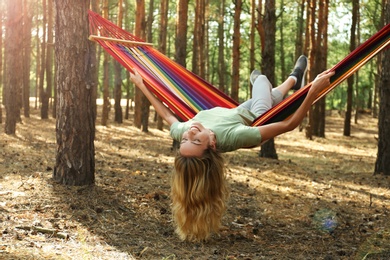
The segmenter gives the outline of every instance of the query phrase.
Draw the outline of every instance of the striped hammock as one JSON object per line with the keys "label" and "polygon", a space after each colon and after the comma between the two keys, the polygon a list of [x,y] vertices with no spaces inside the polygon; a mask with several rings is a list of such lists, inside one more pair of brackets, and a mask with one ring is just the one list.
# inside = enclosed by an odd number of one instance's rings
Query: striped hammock
{"label": "striped hammock", "polygon": [[[187,121],[196,115],[199,111],[212,108],[216,106],[230,108],[237,107],[238,103],[209,83],[172,60],[141,39],[127,32],[94,12],[89,11],[90,33],[90,39],[97,42],[115,59],[131,72],[135,67],[142,77],[146,86],[182,120]],[[390,24],[387,25],[352,52],[331,69],[336,74],[330,79],[331,83],[318,97],[315,102],[324,96],[359,69],[378,53],[390,44]],[[258,126],[284,120],[295,112],[303,101],[311,86],[311,82],[288,97],[255,120],[251,125]]]}

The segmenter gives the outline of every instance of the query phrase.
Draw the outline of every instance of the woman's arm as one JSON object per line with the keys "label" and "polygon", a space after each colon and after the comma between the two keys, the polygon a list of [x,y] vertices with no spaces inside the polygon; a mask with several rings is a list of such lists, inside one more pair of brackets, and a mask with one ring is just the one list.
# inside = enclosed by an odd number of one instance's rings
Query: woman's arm
{"label": "woman's arm", "polygon": [[143,80],[139,73],[134,68],[134,73],[130,73],[130,78],[135,85],[140,89],[153,106],[158,114],[170,125],[174,124],[173,123],[178,121],[178,120],[169,108],[168,108],[147,88],[143,82]]}
{"label": "woman's arm", "polygon": [[286,120],[258,127],[262,138],[262,142],[263,142],[283,133],[291,131],[297,127],[302,121],[306,115],[314,101],[324,88],[330,84],[330,77],[334,75],[334,72],[324,71],[316,77],[316,78],[313,82],[311,87],[306,97],[301,105],[297,110],[291,117]]}

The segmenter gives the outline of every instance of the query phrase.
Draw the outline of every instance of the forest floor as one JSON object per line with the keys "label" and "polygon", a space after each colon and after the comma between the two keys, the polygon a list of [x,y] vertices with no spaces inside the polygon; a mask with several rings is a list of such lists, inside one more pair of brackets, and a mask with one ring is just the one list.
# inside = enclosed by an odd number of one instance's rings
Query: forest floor
{"label": "forest floor", "polygon": [[366,114],[361,117],[358,124],[352,124],[352,137],[342,136],[343,120],[336,112],[327,118],[326,138],[305,139],[304,133],[296,130],[275,139],[279,160],[263,159],[258,157],[259,148],[233,152],[226,155],[230,193],[229,205],[223,220],[221,231],[206,242],[198,243],[181,242],[175,233],[171,219],[170,198],[170,179],[174,154],[167,130],[159,131],[151,124],[149,133],[143,133],[132,125],[132,120],[127,120],[122,124],[111,123],[108,127],[98,126],[101,120],[97,120],[96,135],[96,184],[91,186],[69,187],[55,183],[52,178],[56,150],[55,119],[41,120],[35,110],[30,118],[23,118],[23,123],[17,125],[17,134],[11,136],[4,134],[4,122],[0,127],[0,259],[349,259],[390,259],[390,178],[382,175],[373,175],[377,146],[377,121]]}

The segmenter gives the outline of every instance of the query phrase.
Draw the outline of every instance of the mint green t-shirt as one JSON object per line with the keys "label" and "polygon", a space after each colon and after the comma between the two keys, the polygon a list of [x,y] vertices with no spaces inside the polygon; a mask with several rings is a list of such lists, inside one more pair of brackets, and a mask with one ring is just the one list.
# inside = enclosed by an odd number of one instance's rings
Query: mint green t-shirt
{"label": "mint green t-shirt", "polygon": [[186,122],[176,122],[170,126],[170,134],[172,138],[180,142],[182,138],[183,133],[188,130],[193,121],[199,122],[206,128],[210,129],[215,133],[217,142],[217,149],[221,152],[227,152],[243,148],[251,147],[259,145],[261,141],[261,136],[258,128],[250,126],[252,122],[257,117],[247,109],[239,107],[231,109],[225,108],[217,107],[209,110],[200,111],[194,118]]}

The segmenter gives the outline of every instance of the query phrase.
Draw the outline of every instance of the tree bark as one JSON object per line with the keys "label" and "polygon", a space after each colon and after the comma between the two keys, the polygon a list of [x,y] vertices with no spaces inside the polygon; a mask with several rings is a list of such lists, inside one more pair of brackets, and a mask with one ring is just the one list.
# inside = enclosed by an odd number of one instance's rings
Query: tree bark
{"label": "tree bark", "polygon": [[[167,48],[167,37],[168,19],[168,15],[169,1],[167,0],[161,0],[160,11],[160,21],[159,42],[159,48],[161,53],[166,54]],[[163,120],[161,116],[159,116],[156,112],[157,128],[157,129],[162,130],[163,130]]]}
{"label": "tree bark", "polygon": [[221,0],[220,3],[219,7],[218,26],[218,76],[219,82],[218,87],[222,92],[227,93],[226,88],[226,82],[225,78],[226,74],[225,50],[224,33],[225,4],[225,0]]}
{"label": "tree bark", "polygon": [[[103,55],[104,56],[103,65],[103,101],[102,112],[101,123],[104,127],[108,125],[109,113],[111,106],[109,94],[109,54],[105,51]],[[108,4],[108,0],[104,0],[103,3],[103,11],[102,16],[106,19],[108,19],[108,13],[109,9]]]}
{"label": "tree bark", "polygon": [[240,26],[241,22],[240,18],[242,10],[242,0],[237,0],[235,1],[234,18],[233,38],[232,55],[232,79],[231,96],[234,100],[239,101],[239,80],[240,72],[239,74],[240,68],[240,43],[241,39]]}
{"label": "tree bark", "polygon": [[[265,12],[263,22],[264,29],[265,33],[264,50],[262,53],[262,71],[267,77],[272,85],[275,86],[275,43],[276,25],[276,21],[275,0],[266,0],[265,5]],[[263,157],[277,159],[278,157],[275,147],[274,143],[274,139],[272,138],[261,146],[260,157]]]}
{"label": "tree bark", "polygon": [[205,4],[205,0],[196,0],[195,16],[194,31],[193,49],[192,70],[193,72],[201,77],[201,78],[205,78],[205,62],[204,51],[206,42],[205,39],[205,11],[206,9]]}
{"label": "tree bark", "polygon": [[[344,122],[344,126],[343,135],[346,136],[350,136],[351,134],[351,127],[352,109],[353,95],[354,75],[351,75],[347,80],[347,86],[348,84],[347,93],[347,105]],[[350,48],[351,53],[356,47],[356,31],[358,7],[358,1],[360,0],[352,0],[352,22],[351,29]]]}
{"label": "tree bark", "polygon": [[40,55],[40,62],[39,87],[39,92],[41,107],[41,119],[47,119],[48,113],[48,98],[47,93],[44,88],[45,75],[46,69],[46,54],[47,40],[46,42],[47,36],[47,4],[46,0],[42,0],[42,7],[43,11],[42,20],[42,37]]}
{"label": "tree bark", "polygon": [[[23,30],[23,38],[24,36],[23,43],[24,43],[23,50],[23,95],[22,99],[24,114],[26,118],[30,117],[30,104],[29,100],[30,94],[30,77],[31,57],[32,49],[31,45],[32,39],[31,33],[32,25],[32,21],[31,2],[24,0],[23,7],[23,19],[24,23]],[[0,49],[2,49],[1,47],[0,45]],[[1,72],[1,65],[0,70]]]}
{"label": "tree bark", "polygon": [[[123,114],[121,105],[122,93],[122,66],[119,62],[115,61],[114,63],[115,73],[115,77],[114,98],[114,121],[117,123],[123,123]],[[118,18],[117,23],[118,27],[122,28],[123,12],[123,0],[119,0],[118,3]]]}
{"label": "tree bark", "polygon": [[46,84],[45,97],[46,97],[44,106],[42,105],[42,119],[47,119],[49,116],[49,101],[52,96],[53,80],[53,52],[54,47],[53,42],[54,42],[53,27],[53,0],[47,0],[47,27],[47,33],[46,56],[45,68],[46,72]]}
{"label": "tree bark", "polygon": [[177,8],[177,14],[176,27],[175,48],[176,52],[175,53],[175,61],[177,62],[184,67],[186,67],[187,45],[187,30],[188,28],[187,24],[188,20],[188,10],[189,0],[179,0],[179,2]]}
{"label": "tree bark", "polygon": [[56,37],[55,52],[57,71],[58,71],[56,80],[58,101],[57,104],[56,135],[57,147],[56,160],[53,175],[55,181],[65,185],[86,185],[93,184],[95,180],[95,160],[94,156],[95,150],[94,146],[96,109],[95,90],[97,84],[94,80],[96,79],[96,55],[95,44],[88,40],[89,33],[87,12],[89,8],[89,1],[56,0],[56,11],[57,15],[56,24]]}
{"label": "tree bark", "polygon": [[[381,78],[379,86],[380,103],[379,107],[378,126],[378,150],[377,157],[375,165],[375,173],[378,174],[390,175],[390,110],[390,51],[388,48],[383,54],[382,65]],[[383,8],[385,20],[385,24],[390,23],[390,0],[385,0],[384,8]]]}
{"label": "tree bark", "polygon": [[[134,125],[139,128],[144,132],[148,132],[148,123],[149,107],[149,103],[141,91],[137,88],[135,88],[135,100],[134,121]],[[136,0],[136,20],[135,35],[145,40],[146,33],[145,32],[146,25],[145,16],[145,0]]]}
{"label": "tree bark", "polygon": [[23,53],[19,50],[23,50],[23,29],[22,0],[16,0],[12,1],[7,1],[7,15],[5,45],[5,52],[8,54],[4,56],[6,65],[5,76],[6,79],[4,87],[4,102],[6,114],[5,125],[5,134],[15,134],[16,130],[16,124],[20,118],[21,94],[22,92],[23,78],[19,76],[21,71],[23,74]]}

